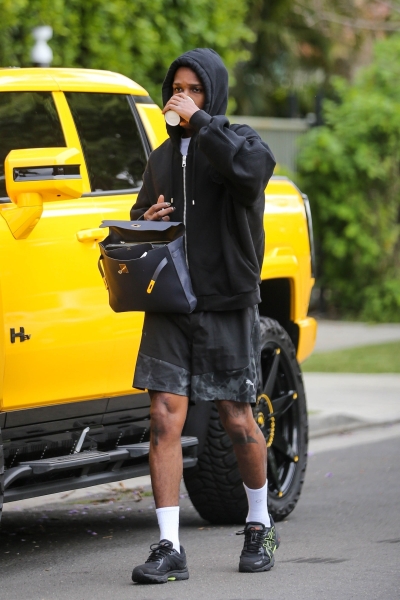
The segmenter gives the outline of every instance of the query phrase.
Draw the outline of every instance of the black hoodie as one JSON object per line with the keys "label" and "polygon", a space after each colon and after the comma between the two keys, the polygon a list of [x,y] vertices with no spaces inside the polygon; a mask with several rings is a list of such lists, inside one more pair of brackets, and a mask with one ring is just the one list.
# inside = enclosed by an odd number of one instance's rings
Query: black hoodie
{"label": "black hoodie", "polygon": [[144,175],[144,182],[136,203],[131,210],[131,220],[139,219],[150,206],[156,203],[159,195],[164,194],[166,202],[171,202],[175,209],[171,220],[184,222],[186,226],[186,252],[193,288],[198,301],[196,311],[234,310],[251,306],[260,302],[259,283],[264,251],[264,233],[263,220],[265,201],[264,189],[273,172],[275,161],[271,151],[254,130],[245,125],[231,125],[225,115],[228,96],[228,74],[219,55],[214,50],[201,48],[187,52],[174,61],[168,71],[162,89],[164,106],[172,95],[172,84],[176,70],[183,66],[191,68],[199,77],[204,86],[205,96],[204,109],[196,112],[189,121],[196,131],[191,138],[185,168],[180,151],[180,143],[184,128],[167,126],[169,139],[151,153]]}

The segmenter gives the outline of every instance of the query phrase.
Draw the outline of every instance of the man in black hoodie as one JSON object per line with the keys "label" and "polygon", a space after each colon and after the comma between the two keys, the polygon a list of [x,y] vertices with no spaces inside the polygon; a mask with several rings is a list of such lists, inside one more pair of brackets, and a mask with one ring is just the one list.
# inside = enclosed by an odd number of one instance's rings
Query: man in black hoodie
{"label": "man in black hoodie", "polygon": [[249,503],[249,511],[244,531],[245,541],[238,568],[244,572],[268,571],[274,564],[274,553],[279,543],[274,524],[267,509],[266,448],[264,437],[253,418],[251,406],[256,401],[259,330],[260,273],[264,254],[264,235],[263,220],[265,200],[264,189],[274,169],[275,161],[269,148],[249,126],[231,125],[225,115],[228,95],[228,75],[219,55],[211,49],[195,49],[184,54],[173,62],[163,84],[164,113],[172,109],[181,116],[179,127],[166,126],[170,138],[151,154],[145,171],[143,186],[131,211],[131,219],[183,221],[186,227],[185,253],[198,306],[191,315],[146,313],[133,387],[149,390],[151,401],[150,469],[161,541],[154,545],[148,561],[134,569],[132,579],[136,582],[161,582],[189,578],[185,552],[179,541],[179,487],[182,474],[182,456],[180,438],[189,402],[215,401],[223,424],[232,441]]}

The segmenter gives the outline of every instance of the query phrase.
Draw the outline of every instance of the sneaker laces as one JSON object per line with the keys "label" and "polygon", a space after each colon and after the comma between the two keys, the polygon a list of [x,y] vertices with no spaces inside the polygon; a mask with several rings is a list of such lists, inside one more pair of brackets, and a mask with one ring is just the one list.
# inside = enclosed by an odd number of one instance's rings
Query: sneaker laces
{"label": "sneaker laces", "polygon": [[145,562],[147,563],[154,562],[163,558],[170,554],[172,549],[172,545],[167,545],[163,543],[155,543],[150,546],[151,553],[148,558]]}
{"label": "sneaker laces", "polygon": [[236,535],[245,535],[244,550],[251,553],[258,553],[263,544],[264,539],[265,535],[265,531],[261,529],[257,529],[253,527],[245,529],[236,533]]}

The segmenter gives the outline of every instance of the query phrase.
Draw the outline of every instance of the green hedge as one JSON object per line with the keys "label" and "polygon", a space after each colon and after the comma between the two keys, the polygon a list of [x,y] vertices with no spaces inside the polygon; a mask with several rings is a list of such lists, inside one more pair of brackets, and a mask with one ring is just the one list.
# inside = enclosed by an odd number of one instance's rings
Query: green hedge
{"label": "green hedge", "polygon": [[46,24],[52,26],[54,34],[49,44],[54,51],[53,67],[78,67],[106,69],[122,73],[132,78],[145,87],[157,102],[161,102],[160,87],[168,66],[180,54],[195,47],[212,47],[221,54],[229,70],[239,61],[248,57],[249,53],[244,47],[246,42],[253,41],[254,35],[245,23],[248,6],[245,0],[152,0],[0,0],[0,66],[30,66],[30,52],[34,42],[31,33],[35,26]]}
{"label": "green hedge", "polygon": [[299,156],[299,175],[301,188],[309,195],[313,212],[319,261],[319,284],[325,288],[328,308],[342,316],[374,321],[400,321],[400,36],[396,35],[376,45],[373,63],[359,72],[352,85],[340,79],[335,81],[336,101],[325,101],[325,125],[311,130],[302,138]]}

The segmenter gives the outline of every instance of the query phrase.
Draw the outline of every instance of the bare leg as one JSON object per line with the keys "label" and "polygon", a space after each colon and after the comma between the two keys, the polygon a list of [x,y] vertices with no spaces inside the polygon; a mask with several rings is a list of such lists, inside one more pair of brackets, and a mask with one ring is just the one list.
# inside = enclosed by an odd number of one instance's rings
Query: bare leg
{"label": "bare leg", "polygon": [[179,506],[179,491],[183,468],[181,443],[180,439],[188,408],[188,397],[157,391],[149,391],[151,402],[151,423],[150,454],[149,458],[151,478],[156,508]]}
{"label": "bare leg", "polygon": [[251,489],[259,489],[265,485],[266,479],[266,466],[267,452],[265,439],[259,427],[253,417],[251,406],[249,404],[225,400],[216,401],[216,403],[222,423],[232,442],[234,450],[238,463],[239,470],[244,483]]}

